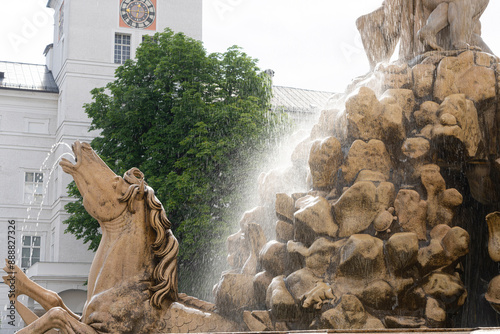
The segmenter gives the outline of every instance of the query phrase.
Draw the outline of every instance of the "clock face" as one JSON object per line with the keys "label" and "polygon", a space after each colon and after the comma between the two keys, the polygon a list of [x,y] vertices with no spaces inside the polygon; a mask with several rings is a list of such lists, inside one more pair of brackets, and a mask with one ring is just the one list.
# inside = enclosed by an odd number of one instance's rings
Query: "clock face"
{"label": "clock face", "polygon": [[150,0],[122,0],[120,7],[120,15],[123,22],[128,26],[134,28],[147,28],[151,26],[155,20],[156,13],[154,3]]}

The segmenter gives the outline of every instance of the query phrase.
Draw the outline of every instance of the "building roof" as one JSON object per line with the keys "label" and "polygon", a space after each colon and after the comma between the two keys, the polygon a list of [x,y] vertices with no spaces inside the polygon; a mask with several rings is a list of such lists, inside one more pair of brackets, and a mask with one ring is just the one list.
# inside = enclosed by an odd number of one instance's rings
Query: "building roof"
{"label": "building roof", "polygon": [[20,63],[0,61],[0,88],[14,89],[35,91],[44,92],[57,93],[59,92],[51,71],[44,65]]}
{"label": "building roof", "polygon": [[273,97],[271,101],[274,108],[283,108],[286,112],[305,113],[312,113],[321,110],[326,104],[328,100],[333,94],[332,92],[318,91],[296,88],[280,86],[273,86]]}

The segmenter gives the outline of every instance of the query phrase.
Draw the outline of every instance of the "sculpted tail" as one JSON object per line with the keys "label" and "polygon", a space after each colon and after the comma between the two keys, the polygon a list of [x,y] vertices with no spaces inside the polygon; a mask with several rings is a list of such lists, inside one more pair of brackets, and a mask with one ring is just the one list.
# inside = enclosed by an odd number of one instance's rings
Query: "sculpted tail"
{"label": "sculpted tail", "polygon": [[241,325],[216,313],[214,304],[183,294],[179,294],[178,302],[174,302],[170,307],[163,312],[156,328],[156,333],[184,333],[207,332],[232,332],[245,330]]}

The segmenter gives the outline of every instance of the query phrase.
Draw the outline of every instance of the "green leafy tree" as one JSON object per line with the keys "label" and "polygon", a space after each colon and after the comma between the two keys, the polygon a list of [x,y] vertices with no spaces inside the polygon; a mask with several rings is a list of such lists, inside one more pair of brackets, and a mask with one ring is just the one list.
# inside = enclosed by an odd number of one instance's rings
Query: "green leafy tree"
{"label": "green leafy tree", "polygon": [[[201,42],[167,30],[143,42],[137,50],[135,60],[129,60],[116,71],[116,80],[105,87],[92,90],[93,102],[86,105],[85,109],[92,121],[91,130],[99,130],[101,135],[92,141],[92,146],[113,170],[120,175],[133,166],[141,169],[149,185],[153,187],[166,210],[180,244],[180,290],[207,299],[211,287],[204,281],[207,277],[199,269],[213,266],[225,252],[225,237],[241,214],[241,191],[248,183],[248,176],[253,175],[257,166],[255,162],[269,144],[279,136],[287,123],[279,114],[270,112],[271,87],[269,77],[257,69],[256,62],[237,47],[231,47],[224,53],[207,54]],[[69,185],[69,194],[80,199],[65,206],[71,215],[67,222],[67,231],[90,243],[89,248],[95,250],[100,240],[98,225],[84,210],[77,188],[74,183]]]}

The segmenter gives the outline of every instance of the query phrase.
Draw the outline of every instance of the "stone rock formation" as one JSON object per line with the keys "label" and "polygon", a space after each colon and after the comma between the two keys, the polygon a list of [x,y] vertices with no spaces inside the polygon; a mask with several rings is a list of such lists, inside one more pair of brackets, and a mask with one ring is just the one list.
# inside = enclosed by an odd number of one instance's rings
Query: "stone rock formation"
{"label": "stone rock formation", "polygon": [[[243,307],[246,324],[252,330],[357,329],[443,327],[453,325],[454,314],[472,297],[475,303],[480,299],[473,290],[470,298],[468,288],[475,283],[463,281],[463,260],[471,248],[471,227],[467,221],[468,209],[463,206],[464,201],[485,207],[499,201],[493,185],[500,182],[499,143],[497,91],[499,87],[500,69],[498,57],[478,51],[430,51],[408,62],[377,66],[373,72],[354,82],[337,102],[337,109],[323,111],[309,138],[300,144],[295,154],[309,148],[309,158],[292,159],[297,178],[307,179],[302,192],[288,192],[285,185],[276,194],[271,206],[263,201],[258,210],[269,211],[254,222],[263,226],[275,226],[275,241],[268,241],[258,254],[258,263],[249,300],[258,300],[258,308],[248,305],[217,306],[231,311],[227,316],[239,318]],[[241,241],[239,253],[250,259],[255,252],[252,245],[236,235],[229,238]],[[487,299],[500,305],[500,283],[496,283],[488,290]],[[490,242],[495,259],[500,259],[500,237],[496,236]],[[233,275],[245,275],[242,259],[231,263]],[[217,289],[219,294],[241,294],[241,288],[223,289],[225,276]],[[278,184],[284,185],[290,177],[289,170],[280,174],[271,172]],[[248,283],[251,278],[246,275],[242,280]],[[270,212],[276,215],[269,222]]]}

